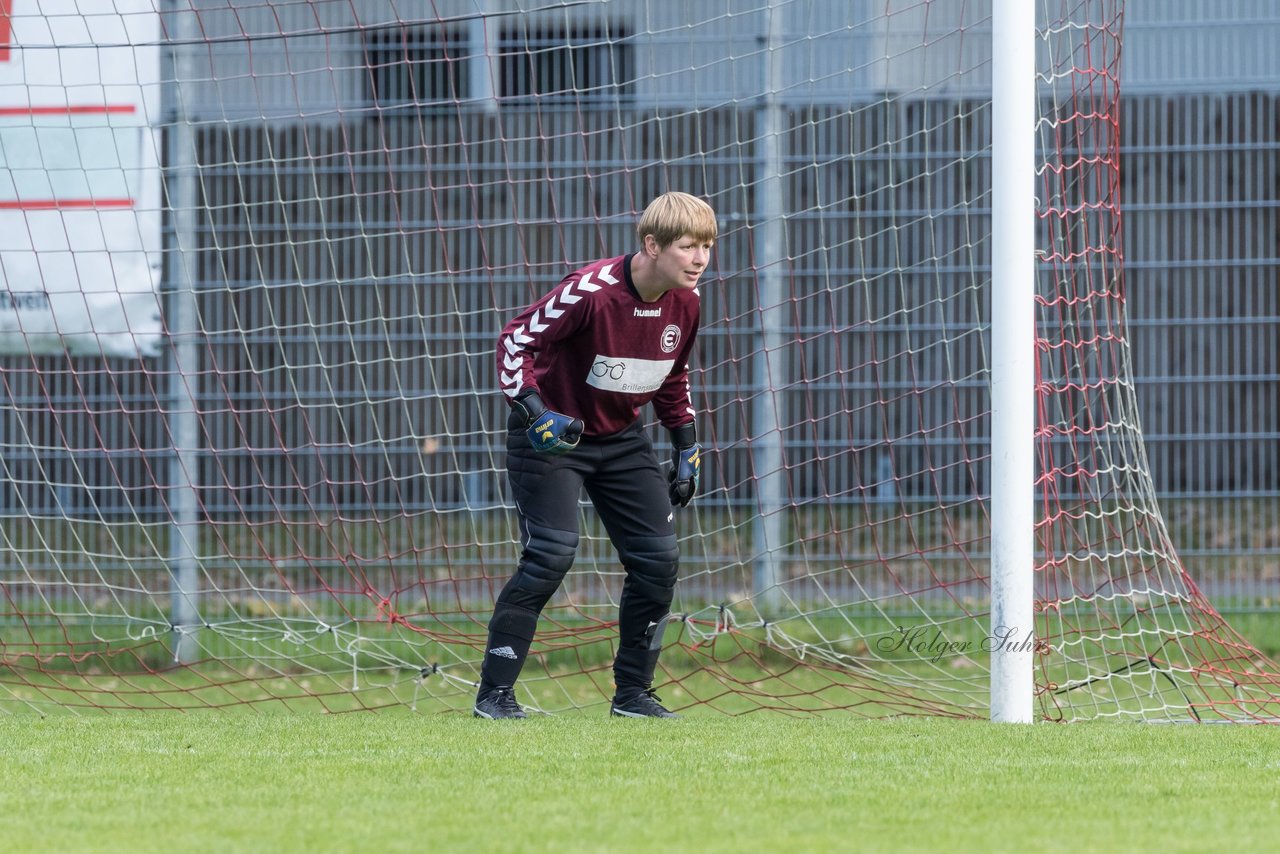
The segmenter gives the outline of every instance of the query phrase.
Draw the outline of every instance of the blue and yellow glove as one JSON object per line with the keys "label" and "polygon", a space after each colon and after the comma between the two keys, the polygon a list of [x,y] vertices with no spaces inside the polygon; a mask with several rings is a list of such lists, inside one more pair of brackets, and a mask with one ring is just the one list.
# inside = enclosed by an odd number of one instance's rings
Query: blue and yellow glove
{"label": "blue and yellow glove", "polygon": [[529,441],[536,452],[553,456],[562,456],[576,448],[584,430],[584,423],[580,420],[549,409],[534,390],[527,390],[518,396],[513,403],[513,408],[522,419]]}
{"label": "blue and yellow glove", "polygon": [[669,473],[669,495],[672,505],[686,508],[696,493],[700,474],[701,448],[696,439],[696,429],[693,423],[670,430],[672,445],[672,467]]}

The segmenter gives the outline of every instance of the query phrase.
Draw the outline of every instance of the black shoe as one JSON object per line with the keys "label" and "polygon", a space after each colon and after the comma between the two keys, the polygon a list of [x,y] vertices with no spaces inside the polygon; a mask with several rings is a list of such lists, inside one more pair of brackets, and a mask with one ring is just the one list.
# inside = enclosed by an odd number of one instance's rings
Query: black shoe
{"label": "black shoe", "polygon": [[679,716],[662,706],[653,690],[647,690],[625,699],[615,697],[611,705],[611,715],[615,716],[635,718],[678,718]]}
{"label": "black shoe", "polygon": [[488,691],[481,693],[477,698],[473,711],[474,717],[483,718],[492,720],[503,719],[524,719],[528,716],[516,700],[513,687],[507,686],[498,686]]}

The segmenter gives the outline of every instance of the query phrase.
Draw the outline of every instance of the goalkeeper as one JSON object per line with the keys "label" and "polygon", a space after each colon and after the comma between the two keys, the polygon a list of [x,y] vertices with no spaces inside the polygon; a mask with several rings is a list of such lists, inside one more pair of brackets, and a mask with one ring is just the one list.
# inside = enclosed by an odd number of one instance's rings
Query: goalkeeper
{"label": "goalkeeper", "polygon": [[[653,199],[637,222],[638,251],[589,264],[565,277],[556,287],[509,322],[498,337],[497,364],[501,388],[508,401],[507,469],[518,519],[521,549],[515,573],[499,593],[491,620],[474,715],[491,719],[526,717],[513,692],[543,610],[572,565],[579,542],[579,497],[584,486],[625,569],[619,609],[619,645],[613,667],[616,687],[610,713],[625,717],[674,717],[653,693],[652,684],[677,577],[678,552],[673,507],[687,507],[697,488],[701,461],[688,380],[688,359],[699,327],[699,280],[706,270],[717,231],[714,211],[706,202],[686,193],[670,192]],[[638,416],[642,407],[651,402],[672,443],[672,466],[665,476]]]}

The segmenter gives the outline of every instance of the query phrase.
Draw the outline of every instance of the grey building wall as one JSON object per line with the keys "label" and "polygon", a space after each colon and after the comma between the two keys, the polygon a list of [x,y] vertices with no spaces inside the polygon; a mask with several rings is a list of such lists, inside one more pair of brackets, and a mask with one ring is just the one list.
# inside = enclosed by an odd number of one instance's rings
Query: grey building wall
{"label": "grey building wall", "polygon": [[[415,6],[392,0],[328,0],[266,4],[253,0],[195,0],[198,32],[208,48],[196,53],[195,80],[184,82],[188,114],[199,120],[265,117],[291,121],[301,113],[319,121],[337,121],[336,108],[347,113],[369,108],[364,35],[377,28],[441,22],[463,34],[479,63],[492,62],[494,45],[505,31],[525,32],[544,26],[594,26],[631,45],[635,76],[632,96],[636,103],[699,109],[731,101],[748,103],[757,98],[766,75],[763,36],[768,30],[766,4],[758,0],[729,0],[712,4],[665,0],[640,3],[618,0],[564,6],[544,0],[440,0]],[[879,93],[914,93],[922,97],[970,95],[990,88],[990,0],[792,0],[777,3],[782,58],[779,99],[793,104],[838,102]],[[1280,33],[1274,5],[1267,0],[1204,3],[1200,0],[1130,0],[1125,4],[1122,79],[1126,92],[1280,88],[1280,57],[1273,48]],[[1061,42],[1050,35],[1041,48],[1042,59]]]}

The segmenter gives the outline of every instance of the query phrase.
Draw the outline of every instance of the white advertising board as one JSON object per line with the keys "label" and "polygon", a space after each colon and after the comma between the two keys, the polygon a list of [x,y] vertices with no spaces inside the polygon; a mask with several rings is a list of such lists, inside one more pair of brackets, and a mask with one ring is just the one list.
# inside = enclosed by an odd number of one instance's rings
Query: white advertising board
{"label": "white advertising board", "polygon": [[133,358],[157,355],[162,342],[160,307],[161,221],[158,115],[160,18],[151,0],[0,0],[0,354],[93,355]]}

